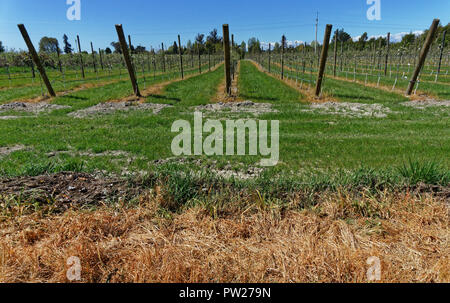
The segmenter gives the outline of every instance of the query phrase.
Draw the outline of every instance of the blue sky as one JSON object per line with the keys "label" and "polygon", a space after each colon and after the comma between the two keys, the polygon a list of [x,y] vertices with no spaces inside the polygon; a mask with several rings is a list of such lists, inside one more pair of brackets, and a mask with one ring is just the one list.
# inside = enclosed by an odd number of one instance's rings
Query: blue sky
{"label": "blue sky", "polygon": [[324,24],[331,23],[336,28],[343,28],[354,37],[358,36],[366,30],[370,36],[384,35],[389,31],[393,34],[427,29],[434,18],[440,18],[443,24],[448,24],[450,13],[450,0],[381,0],[381,21],[369,21],[365,15],[369,7],[365,0],[277,0],[227,0],[227,8],[220,7],[220,1],[210,0],[173,0],[169,1],[129,0],[81,0],[81,21],[67,21],[66,12],[69,7],[64,0],[0,0],[0,41],[9,48],[26,49],[17,27],[17,23],[24,23],[34,43],[37,44],[42,36],[56,37],[62,45],[62,34],[67,34],[73,47],[76,34],[80,35],[83,50],[89,50],[91,40],[96,48],[104,48],[117,39],[114,24],[123,23],[125,35],[131,34],[134,45],[158,48],[161,43],[171,44],[176,40],[177,34],[181,34],[184,45],[188,39],[193,40],[196,33],[208,33],[214,28],[221,30],[222,23],[229,23],[231,32],[235,35],[237,42],[246,41],[253,36],[267,42],[279,41],[282,34],[286,35],[288,40],[295,40],[311,42],[315,39],[315,24],[316,12],[319,11],[319,41],[323,40]]}

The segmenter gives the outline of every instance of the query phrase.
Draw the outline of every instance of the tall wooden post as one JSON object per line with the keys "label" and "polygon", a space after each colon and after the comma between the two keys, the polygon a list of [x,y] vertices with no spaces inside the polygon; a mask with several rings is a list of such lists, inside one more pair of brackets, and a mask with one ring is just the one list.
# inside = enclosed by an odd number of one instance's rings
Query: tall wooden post
{"label": "tall wooden post", "polygon": [[198,67],[200,75],[202,73],[201,66],[201,58],[200,47],[200,43],[197,43],[198,60]]}
{"label": "tall wooden post", "polygon": [[95,73],[97,73],[97,69],[96,62],[95,54],[93,46],[93,44],[91,41],[90,45],[91,43],[91,51],[93,60],[93,64]]}
{"label": "tall wooden post", "polygon": [[406,95],[411,95],[420,72],[426,59],[428,53],[436,33],[440,20],[438,19],[434,19],[432,24],[430,28],[419,58],[419,61],[414,72],[411,80],[408,86],[406,93]]}
{"label": "tall wooden post", "polygon": [[387,44],[386,48],[385,65],[385,76],[387,76],[387,72],[389,56],[390,42],[390,33],[388,33],[387,36]]}
{"label": "tall wooden post", "polygon": [[128,37],[128,45],[130,52],[131,56],[133,53],[132,44],[131,40],[131,36],[129,34]]}
{"label": "tall wooden post", "polygon": [[58,64],[59,69],[61,73],[63,72],[62,69],[62,65],[60,57],[60,53],[61,53],[59,46],[57,46],[57,50]]}
{"label": "tall wooden post", "polygon": [[35,72],[34,64],[33,59],[31,56],[29,56],[31,60],[31,64],[32,78],[35,78],[36,77]]}
{"label": "tall wooden post", "polygon": [[123,55],[129,74],[130,78],[135,94],[137,97],[141,97],[136,77],[135,75],[133,66],[131,60],[124,34],[122,25],[118,24],[117,26],[116,24],[116,29],[118,36],[120,45],[121,45]]}
{"label": "tall wooden post", "polygon": [[166,72],[166,68],[165,55],[164,47],[164,43],[161,44],[162,48],[162,60],[163,68],[163,72]]}
{"label": "tall wooden post", "polygon": [[230,50],[229,29],[229,25],[224,23],[223,28],[223,37],[224,49],[225,67],[226,87],[226,94],[230,95],[231,93],[231,79],[230,58]]}
{"label": "tall wooden post", "polygon": [[81,46],[80,42],[79,35],[77,35],[77,41],[78,47],[80,58],[81,69],[83,80],[85,77],[85,72],[84,67],[82,54],[81,50]]}
{"label": "tall wooden post", "polygon": [[337,52],[338,36],[338,31],[337,29],[335,33],[334,50],[334,64],[333,75],[336,76],[337,64]]}
{"label": "tall wooden post", "polygon": [[270,74],[271,71],[271,43],[269,43],[269,51],[268,66],[268,70]]}
{"label": "tall wooden post", "polygon": [[45,70],[33,45],[26,29],[24,25],[22,24],[18,24],[18,27],[28,48],[32,58],[39,71],[44,82],[50,95],[50,96],[55,97],[56,95],[46,74]]}
{"label": "tall wooden post", "polygon": [[377,70],[381,69],[381,63],[382,47],[382,39],[380,38],[379,44],[378,57]]}
{"label": "tall wooden post", "polygon": [[209,71],[211,71],[211,50],[208,50],[208,63]]}
{"label": "tall wooden post", "polygon": [[443,55],[445,44],[446,35],[447,31],[445,30],[444,30],[442,38],[442,43],[440,51],[440,55],[439,60],[438,67],[436,75],[435,82],[437,82],[440,73],[442,61]]}
{"label": "tall wooden post", "polygon": [[180,35],[178,35],[178,44],[179,52],[180,66],[181,78],[184,79],[183,61],[182,54],[182,48]]}
{"label": "tall wooden post", "polygon": [[325,70],[328,53],[328,51],[330,39],[332,29],[332,25],[329,23],[326,27],[323,45],[321,55],[320,61],[319,72],[317,80],[315,95],[318,97],[320,96],[322,82],[323,80],[323,75]]}
{"label": "tall wooden post", "polygon": [[282,45],[281,62],[281,79],[284,79],[284,58],[285,44],[286,38],[283,34],[282,39]]}
{"label": "tall wooden post", "polygon": [[101,69],[104,70],[103,58],[101,49],[99,47],[99,53],[100,61]]}
{"label": "tall wooden post", "polygon": [[235,50],[234,47],[234,34],[231,34],[231,49],[230,51],[231,63],[233,70],[233,79],[234,77],[234,60],[233,58]]}

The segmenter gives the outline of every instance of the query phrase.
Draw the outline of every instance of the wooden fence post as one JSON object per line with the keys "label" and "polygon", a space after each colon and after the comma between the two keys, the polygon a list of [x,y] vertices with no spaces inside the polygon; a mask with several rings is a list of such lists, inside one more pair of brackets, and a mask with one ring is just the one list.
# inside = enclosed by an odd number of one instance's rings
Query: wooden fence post
{"label": "wooden fence post", "polygon": [[271,43],[269,43],[269,52],[268,56],[269,54],[268,63],[268,70],[270,74],[271,70]]}
{"label": "wooden fence post", "polygon": [[321,55],[320,61],[319,72],[317,80],[315,95],[318,97],[320,96],[322,82],[323,80],[323,75],[325,70],[328,53],[328,51],[330,39],[332,29],[332,25],[329,23],[326,27],[323,45]]}
{"label": "wooden fence post", "polygon": [[166,72],[166,68],[165,55],[164,47],[164,43],[161,44],[162,48],[162,60],[163,68],[163,72]]}
{"label": "wooden fence post", "polygon": [[180,66],[181,78],[184,79],[183,61],[182,55],[182,52],[181,39],[179,34],[178,36],[178,40],[179,52]]}
{"label": "wooden fence post", "polygon": [[406,92],[406,95],[411,95],[420,72],[426,59],[428,53],[436,33],[440,20],[438,19],[434,19],[429,31],[420,55],[419,61],[414,72]]}
{"label": "wooden fence post", "polygon": [[134,70],[129,53],[127,44],[125,38],[122,25],[118,24],[117,26],[116,24],[116,29],[118,36],[120,45],[121,45],[123,55],[129,74],[135,94],[137,97],[141,97],[137,81]]}
{"label": "wooden fence post", "polygon": [[387,72],[389,56],[390,42],[390,33],[388,33],[387,36],[387,44],[386,48],[385,65],[385,76],[387,76]]}
{"label": "wooden fence post", "polygon": [[283,34],[282,39],[282,45],[281,62],[281,79],[284,79],[284,58],[285,44],[286,38]]}
{"label": "wooden fence post", "polygon": [[338,31],[337,29],[335,33],[334,50],[334,66],[333,75],[336,76],[337,64],[337,51],[338,35]]}
{"label": "wooden fence post", "polygon": [[133,53],[131,38],[131,35],[128,35],[128,44],[129,42],[128,46],[130,51],[131,56]]}
{"label": "wooden fence post", "polygon": [[201,58],[200,47],[200,43],[197,43],[198,60],[198,67],[200,75],[202,73],[201,66]]}
{"label": "wooden fence post", "polygon": [[34,64],[33,59],[31,56],[29,56],[31,60],[31,64],[32,78],[35,78],[36,77],[35,72]]}
{"label": "wooden fence post", "polygon": [[447,31],[445,30],[444,30],[442,39],[442,43],[441,47],[439,60],[437,72],[435,80],[436,83],[437,81],[440,73],[442,61],[444,48],[445,46],[445,40]]}
{"label": "wooden fence post", "polygon": [[85,79],[85,73],[83,59],[81,50],[81,46],[79,37],[77,34],[77,41],[78,47],[80,58],[81,70],[82,74],[82,78]]}
{"label": "wooden fence post", "polygon": [[45,70],[33,45],[26,29],[24,25],[22,24],[18,24],[18,27],[21,33],[28,48],[32,58],[38,69],[45,84],[50,95],[50,96],[55,97],[56,95],[46,74]]}
{"label": "wooden fence post", "polygon": [[97,73],[97,69],[96,62],[95,54],[93,46],[93,44],[91,41],[90,45],[91,43],[91,51],[93,60],[93,64],[95,73]]}
{"label": "wooden fence post", "polygon": [[224,51],[225,67],[226,87],[226,94],[230,95],[231,91],[231,80],[230,59],[230,50],[229,29],[229,25],[224,23],[223,28],[223,35]]}
{"label": "wooden fence post", "polygon": [[63,73],[62,69],[62,65],[60,57],[60,50],[59,46],[57,46],[57,50],[58,64],[59,69],[61,73]]}
{"label": "wooden fence post", "polygon": [[101,69],[104,70],[103,60],[102,53],[101,49],[99,47],[99,55],[100,59]]}

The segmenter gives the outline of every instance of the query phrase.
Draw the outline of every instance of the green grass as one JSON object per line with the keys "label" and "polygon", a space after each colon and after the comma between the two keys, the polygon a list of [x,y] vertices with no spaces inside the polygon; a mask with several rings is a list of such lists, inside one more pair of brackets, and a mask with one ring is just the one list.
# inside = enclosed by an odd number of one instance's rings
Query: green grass
{"label": "green grass", "polygon": [[[257,183],[262,187],[280,192],[301,184],[336,188],[339,183],[350,186],[374,184],[444,183],[448,181],[450,145],[449,109],[432,109],[420,110],[399,105],[406,100],[402,95],[343,81],[326,79],[325,90],[332,90],[340,101],[382,104],[393,111],[385,118],[364,117],[360,118],[311,112],[302,94],[280,81],[262,73],[249,61],[242,61],[239,79],[239,92],[242,99],[265,103],[272,103],[278,112],[262,114],[258,119],[280,121],[280,162],[276,167],[268,169]],[[216,70],[182,81],[171,83],[161,94],[148,97],[148,102],[173,104],[156,116],[148,112],[134,111],[82,119],[70,118],[67,113],[113,99],[119,99],[132,94],[129,80],[71,93],[54,99],[54,104],[71,105],[71,109],[58,110],[48,114],[43,113],[36,117],[13,120],[0,120],[0,146],[26,145],[27,149],[0,157],[0,174],[4,176],[31,175],[69,170],[91,172],[98,171],[119,174],[125,171],[155,171],[153,160],[172,158],[171,143],[176,134],[170,131],[174,121],[184,119],[193,122],[192,106],[210,103],[224,77],[223,66]],[[222,168],[230,162],[234,169],[244,169],[259,162],[260,156],[242,156],[212,157],[200,156],[205,165],[217,160],[216,166]],[[195,198],[196,191],[189,191],[198,182],[190,180],[178,181],[175,176],[174,187],[170,189],[174,199]],[[97,153],[116,150],[125,151],[129,156],[85,156],[78,154],[86,151]],[[194,163],[183,164],[178,170],[208,170]],[[147,80],[147,85],[165,81],[162,75]],[[70,151],[50,158],[47,154],[55,151]],[[245,118],[245,113],[234,116]],[[253,186],[249,182],[241,186]]]}
{"label": "green grass", "polygon": [[305,98],[298,92],[284,83],[269,76],[263,73],[258,72],[254,66],[247,61],[243,61],[241,64],[239,83],[239,94],[242,99],[248,99],[257,102],[268,102],[276,104],[297,102]]}

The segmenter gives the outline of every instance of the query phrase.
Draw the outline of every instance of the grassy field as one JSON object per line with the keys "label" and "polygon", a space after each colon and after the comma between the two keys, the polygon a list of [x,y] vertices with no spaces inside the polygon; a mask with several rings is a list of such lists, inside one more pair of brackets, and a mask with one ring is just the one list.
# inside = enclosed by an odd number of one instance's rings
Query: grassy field
{"label": "grassy field", "polygon": [[[239,112],[204,112],[205,118],[230,119],[280,120],[280,161],[276,167],[264,168],[259,166],[260,156],[173,157],[171,143],[176,134],[170,131],[174,121],[182,119],[193,123],[195,107],[217,103],[218,92],[224,80],[224,66],[197,76],[195,70],[188,72],[189,78],[183,81],[162,75],[148,78],[141,103],[170,105],[157,113],[137,109],[77,118],[70,114],[98,105],[130,99],[131,86],[125,78],[78,89],[50,100],[51,104],[67,107],[40,113],[5,111],[0,114],[0,171],[3,191],[0,195],[0,281],[65,281],[65,257],[82,255],[84,282],[365,282],[366,258],[376,255],[381,257],[384,270],[383,282],[416,281],[433,282],[450,280],[448,257],[448,187],[450,183],[450,119],[448,107],[430,107],[423,109],[403,105],[408,99],[400,94],[339,79],[326,78],[324,92],[339,104],[349,104],[345,111],[337,110],[323,100],[311,104],[308,93],[259,70],[253,61],[242,60],[237,75],[238,99],[271,105],[271,111],[258,114]],[[37,87],[0,90],[0,104],[35,96]],[[85,202],[84,190],[97,197],[109,184],[121,184],[119,193],[93,203]],[[40,177],[60,173],[55,179],[76,177],[85,187],[57,181],[53,184]],[[30,183],[49,183],[54,191],[29,194]],[[429,90],[444,98],[448,92],[430,84]],[[79,202],[70,201],[70,187],[80,194]]]}

